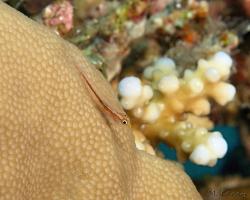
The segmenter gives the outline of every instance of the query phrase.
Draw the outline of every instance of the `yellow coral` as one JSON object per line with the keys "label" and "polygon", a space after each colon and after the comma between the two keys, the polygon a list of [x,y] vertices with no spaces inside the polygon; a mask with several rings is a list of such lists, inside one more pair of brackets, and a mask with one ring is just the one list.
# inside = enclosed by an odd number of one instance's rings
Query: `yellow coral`
{"label": "yellow coral", "polygon": [[[146,68],[143,73],[142,81],[137,78],[136,84],[130,81],[136,77],[126,77],[119,83],[119,93],[121,97],[121,102],[124,108],[131,111],[129,113],[135,118],[138,123],[136,128],[141,130],[147,137],[156,139],[159,138],[178,148],[180,147],[184,152],[190,155],[190,159],[199,164],[206,165],[214,165],[218,158],[222,158],[225,154],[227,150],[227,146],[225,141],[220,134],[217,134],[217,139],[214,140],[216,144],[215,146],[208,145],[210,138],[215,133],[210,133],[207,129],[211,128],[211,124],[205,116],[209,114],[211,106],[208,98],[213,98],[216,102],[222,106],[232,100],[236,92],[234,86],[225,82],[229,76],[232,64],[232,60],[230,56],[224,52],[218,52],[208,60],[200,59],[196,70],[192,70],[188,69],[184,71],[183,77],[179,77],[177,69],[173,60],[166,57],[159,58],[153,65]],[[144,98],[144,93],[142,88],[149,87],[155,93],[148,98]],[[204,145],[203,152],[203,156],[200,156],[198,150],[201,149],[199,145]],[[134,99],[124,93],[129,93],[133,92],[136,94]],[[125,106],[127,102],[130,102],[130,107]],[[129,84],[131,89],[127,91]],[[207,157],[204,153],[206,148]],[[195,120],[190,120],[197,116]],[[221,154],[217,153],[219,150]]]}

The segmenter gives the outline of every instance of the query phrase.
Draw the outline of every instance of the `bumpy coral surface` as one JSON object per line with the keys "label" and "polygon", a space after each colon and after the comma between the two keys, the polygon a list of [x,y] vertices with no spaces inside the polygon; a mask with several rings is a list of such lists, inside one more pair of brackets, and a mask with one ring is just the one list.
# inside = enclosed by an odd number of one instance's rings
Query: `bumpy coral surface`
{"label": "bumpy coral surface", "polygon": [[0,2],[0,155],[0,200],[64,200],[69,199],[80,200],[152,200],[179,199],[183,200],[200,199],[199,195],[191,181],[179,167],[172,163],[148,155],[143,152],[136,150],[133,137],[129,125],[122,124],[119,116],[124,116],[117,101],[113,95],[110,87],[97,70],[89,65],[77,49],[43,27],[38,25],[22,15]]}

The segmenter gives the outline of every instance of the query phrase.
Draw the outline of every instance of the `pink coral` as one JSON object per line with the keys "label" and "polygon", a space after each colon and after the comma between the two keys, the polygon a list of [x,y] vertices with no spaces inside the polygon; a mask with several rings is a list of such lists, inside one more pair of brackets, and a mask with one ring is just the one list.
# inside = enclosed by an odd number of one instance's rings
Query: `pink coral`
{"label": "pink coral", "polygon": [[70,31],[72,29],[73,25],[73,7],[70,1],[65,0],[65,1],[56,2],[46,7],[43,14],[44,23],[48,26],[56,27],[59,32],[62,33],[66,33]]}

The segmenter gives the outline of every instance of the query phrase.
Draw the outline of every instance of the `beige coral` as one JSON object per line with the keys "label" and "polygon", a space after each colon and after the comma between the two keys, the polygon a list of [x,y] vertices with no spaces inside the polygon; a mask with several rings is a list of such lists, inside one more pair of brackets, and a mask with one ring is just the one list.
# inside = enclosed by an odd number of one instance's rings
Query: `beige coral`
{"label": "beige coral", "polygon": [[154,199],[158,200],[169,199],[201,199],[192,182],[179,167],[169,161],[165,161],[136,150],[133,137],[129,125],[123,125],[117,116],[123,113],[108,84],[97,70],[90,66],[77,49],[42,26],[38,25],[6,5],[0,1],[0,155],[0,200],[54,200],[58,199],[63,200],[69,199],[82,200],[139,200]]}
{"label": "beige coral", "polygon": [[200,165],[208,165],[213,166],[216,162],[218,158],[222,158],[227,153],[227,145],[221,134],[216,132],[210,133],[207,129],[213,128],[211,123],[206,116],[210,113],[211,107],[209,100],[212,98],[222,106],[233,100],[236,90],[234,86],[226,82],[230,74],[231,68],[233,63],[231,58],[226,52],[218,52],[208,60],[200,59],[195,70],[186,69],[181,77],[173,59],[166,57],[162,57],[158,59],[144,70],[141,80],[133,76],[123,78],[119,84],[118,89],[121,99],[121,103],[124,109],[128,110],[130,115],[135,119],[133,125],[137,129],[144,133],[150,140],[162,140],[189,156],[191,160]]}

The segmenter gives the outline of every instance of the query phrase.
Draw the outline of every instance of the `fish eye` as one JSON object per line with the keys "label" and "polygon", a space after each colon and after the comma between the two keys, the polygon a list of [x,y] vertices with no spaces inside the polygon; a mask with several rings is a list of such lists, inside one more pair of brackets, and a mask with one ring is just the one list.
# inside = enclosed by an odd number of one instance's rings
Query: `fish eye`
{"label": "fish eye", "polygon": [[127,125],[128,123],[128,121],[126,120],[122,120],[122,124]]}

